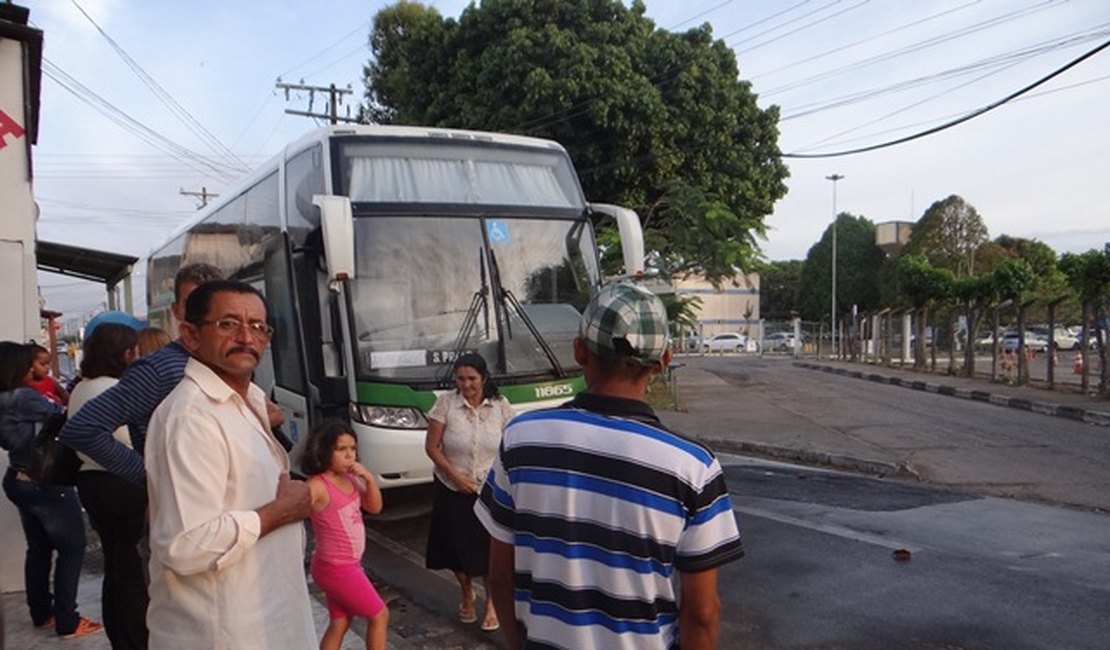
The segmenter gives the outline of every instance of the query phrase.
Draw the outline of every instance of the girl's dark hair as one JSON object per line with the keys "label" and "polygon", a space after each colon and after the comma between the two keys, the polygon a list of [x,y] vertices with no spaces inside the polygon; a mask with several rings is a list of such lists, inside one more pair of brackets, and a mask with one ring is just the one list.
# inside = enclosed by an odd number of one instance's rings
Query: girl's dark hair
{"label": "girl's dark hair", "polygon": [[122,376],[128,365],[127,352],[135,348],[138,342],[138,333],[130,326],[114,323],[102,323],[95,328],[93,332],[85,341],[83,347],[83,357],[80,367],[82,376],[87,379],[105,376],[117,378]]}
{"label": "girl's dark hair", "polygon": [[500,396],[500,393],[496,383],[491,380],[490,375],[486,361],[480,354],[474,353],[465,353],[458,357],[453,366],[456,372],[461,367],[469,367],[475,369],[483,379],[483,398],[492,400]]}
{"label": "girl's dark hair", "polygon": [[337,418],[329,418],[321,421],[310,431],[300,459],[301,471],[306,475],[314,475],[322,473],[330,467],[333,451],[340,435],[346,434],[352,436],[357,441],[357,437],[349,423]]}
{"label": "girl's dark hair", "polygon": [[6,392],[25,386],[25,378],[33,363],[35,352],[30,345],[3,340],[0,344],[0,392]]}
{"label": "girl's dark hair", "polygon": [[39,344],[32,341],[27,344],[31,349],[33,358],[39,354],[44,353],[50,356],[50,351],[45,347]]}

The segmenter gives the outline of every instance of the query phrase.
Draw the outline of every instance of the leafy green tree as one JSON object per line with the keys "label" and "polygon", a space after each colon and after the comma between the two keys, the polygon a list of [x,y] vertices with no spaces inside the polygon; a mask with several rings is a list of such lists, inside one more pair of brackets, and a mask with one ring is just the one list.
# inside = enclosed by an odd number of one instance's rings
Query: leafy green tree
{"label": "leafy green tree", "polygon": [[760,315],[767,320],[786,320],[798,313],[797,303],[801,274],[804,262],[800,260],[762,262],[757,268],[760,278]]}
{"label": "leafy green tree", "polygon": [[370,40],[373,59],[365,68],[366,116],[377,121],[512,132],[554,139],[566,147],[578,168],[584,190],[592,200],[619,203],[634,209],[644,218],[647,242],[663,267],[698,270],[714,282],[751,269],[758,256],[757,238],[764,234],[764,218],[786,191],[787,171],[777,146],[778,107],[759,108],[749,82],[741,81],[734,52],[722,40],[714,40],[709,24],[678,33],[655,28],[640,0],[626,5],[619,0],[488,0],[465,8],[458,20],[441,18],[435,10],[408,1],[389,6],[376,14]]}
{"label": "leafy green tree", "polygon": [[898,290],[919,315],[917,321],[917,333],[914,343],[914,366],[918,368],[924,367],[929,316],[928,311],[930,305],[944,302],[953,295],[955,288],[955,275],[950,269],[934,267],[924,255],[910,255],[900,256],[894,266]]}
{"label": "leafy green tree", "polygon": [[965,317],[967,328],[967,340],[964,349],[964,365],[963,369],[966,376],[973,377],[975,372],[975,344],[983,317],[987,311],[997,300],[998,290],[993,277],[989,274],[965,276],[954,280],[953,294]]}
{"label": "leafy green tree", "polygon": [[988,239],[988,231],[976,209],[955,194],[933,203],[915,225],[902,255],[923,255],[933,267],[949,269],[958,277],[974,274],[975,266],[975,254]]}
{"label": "leafy green tree", "polygon": [[[875,225],[865,218],[842,212],[837,216],[837,309],[838,319],[849,313],[853,305],[860,311],[871,311],[879,305],[879,287],[876,279],[885,257],[881,250],[875,245]],[[800,273],[797,306],[802,318],[808,320],[819,320],[828,315],[831,301],[832,237],[832,225],[808,251]]]}
{"label": "leafy green tree", "polygon": [[[1099,389],[1104,396],[1110,389],[1108,384],[1107,343],[1102,325],[1110,304],[1110,252],[1091,250],[1081,254],[1065,254],[1061,259],[1059,265],[1083,306],[1085,332],[1087,337],[1094,336],[1098,344],[1098,352],[1102,368]],[[1085,344],[1081,349],[1084,367],[1088,367],[1088,348]],[[1088,386],[1087,373],[1083,373],[1082,384],[1084,391]],[[1094,324],[1093,333],[1088,325]]]}
{"label": "leafy green tree", "polygon": [[672,336],[677,338],[685,333],[698,333],[698,314],[703,301],[698,295],[681,295],[673,294],[663,294],[659,296],[665,307]]}

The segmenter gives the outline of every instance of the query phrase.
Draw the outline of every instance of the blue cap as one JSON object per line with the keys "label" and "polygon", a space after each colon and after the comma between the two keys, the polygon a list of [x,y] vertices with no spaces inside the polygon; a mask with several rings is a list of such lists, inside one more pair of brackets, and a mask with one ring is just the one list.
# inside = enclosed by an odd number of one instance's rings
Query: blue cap
{"label": "blue cap", "polygon": [[84,330],[84,338],[86,339],[90,336],[98,325],[105,323],[113,323],[125,325],[135,330],[140,330],[143,326],[142,322],[137,319],[133,316],[122,311],[106,311],[97,314],[91,319],[87,323]]}

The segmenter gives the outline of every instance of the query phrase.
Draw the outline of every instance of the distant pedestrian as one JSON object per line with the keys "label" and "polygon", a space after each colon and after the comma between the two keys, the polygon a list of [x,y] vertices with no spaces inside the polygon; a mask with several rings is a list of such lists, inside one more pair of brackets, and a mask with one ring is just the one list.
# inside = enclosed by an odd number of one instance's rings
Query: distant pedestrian
{"label": "distant pedestrian", "polygon": [[[108,471],[86,455],[78,453],[83,462],[76,478],[79,497],[100,540],[104,561],[101,601],[103,623],[113,650],[143,649],[147,647],[145,616],[148,601],[144,565],[138,547],[145,530],[147,494],[122,478]],[[70,416],[76,415],[89,402],[116,384],[137,355],[138,335],[133,326],[105,321],[85,337],[81,366],[82,381],[75,386],[69,405]],[[112,433],[116,440],[130,448],[131,436],[127,426],[121,426]]]}
{"label": "distant pedestrian", "polygon": [[172,339],[168,332],[158,327],[146,327],[138,331],[138,347],[139,357],[143,357],[148,356],[162,347],[171,343]]}
{"label": "distant pedestrian", "polygon": [[301,469],[310,476],[308,481],[312,502],[311,520],[314,532],[315,546],[311,562],[311,574],[315,582],[325,593],[330,621],[320,643],[320,650],[338,650],[354,616],[368,619],[366,650],[385,650],[389,613],[385,604],[363,570],[361,561],[365,548],[365,530],[361,511],[376,515],[383,507],[382,495],[371,473],[357,459],[357,438],[350,426],[337,418],[321,421],[309,434],[301,460]]}
{"label": "distant pedestrian", "polygon": [[561,408],[534,412],[516,417],[506,430],[500,453],[483,488],[475,511],[492,536],[489,587],[502,618],[508,648],[573,648],[577,650],[703,650],[716,648],[721,606],[717,586],[717,567],[743,556],[742,546],[721,467],[709,448],[665,428],[644,400],[649,382],[669,364],[665,307],[655,295],[633,284],[615,283],[602,288],[586,306],[574,345],[574,358],[583,368],[588,389]]}
{"label": "distant pedestrian", "polygon": [[[439,396],[429,413],[425,451],[434,464],[435,493],[425,556],[427,568],[452,570],[461,588],[461,600],[456,614],[463,624],[477,621],[476,599],[473,583],[475,577],[487,578],[489,568],[489,536],[473,511],[478,492],[498,452],[504,428],[514,414],[507,400],[500,395],[483,357],[474,353],[460,355],[454,365],[456,390]],[[498,630],[499,622],[494,602],[487,596],[481,628],[486,631]]]}
{"label": "distant pedestrian", "polygon": [[191,355],[184,369],[184,378],[152,414],[145,452],[150,518],[150,603],[147,620],[152,648],[304,650],[317,644],[303,564],[305,533],[302,521],[311,515],[311,498],[307,484],[289,479],[289,457],[270,431],[265,393],[250,381],[273,335],[262,295],[248,283],[216,279],[198,286],[187,298],[180,342]]}
{"label": "distant pedestrian", "polygon": [[26,598],[32,622],[37,627],[53,627],[58,635],[69,638],[96,633],[103,629],[100,624],[80,615],[77,609],[77,592],[86,546],[85,528],[76,491],[73,487],[42,484],[30,478],[31,444],[39,424],[62,411],[60,407],[47,401],[41,394],[25,385],[31,379],[34,349],[26,344],[5,341],[0,343],[0,446],[8,452],[9,465],[2,482],[5,495],[18,509],[27,544],[24,568]]}

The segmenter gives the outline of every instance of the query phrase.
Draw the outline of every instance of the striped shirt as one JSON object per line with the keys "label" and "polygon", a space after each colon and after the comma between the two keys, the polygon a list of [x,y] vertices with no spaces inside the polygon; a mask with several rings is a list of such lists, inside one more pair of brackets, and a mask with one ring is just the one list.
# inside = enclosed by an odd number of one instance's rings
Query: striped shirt
{"label": "striped shirt", "polygon": [[[188,351],[176,341],[131,364],[119,382],[87,403],[69,418],[59,437],[66,445],[86,455],[107,470],[137,485],[145,485],[146,480],[142,455],[148,422],[154,410],[162,401],[183,379],[185,366],[189,358]],[[130,432],[133,449],[113,437],[113,431],[122,426],[127,426]]]}
{"label": "striped shirt", "polygon": [[603,649],[672,649],[678,646],[678,615],[674,573],[709,570],[744,555],[721,467],[709,448],[665,429],[646,403],[582,393],[563,408],[529,413],[515,418],[507,428],[500,452],[474,510],[493,538],[514,546],[516,617],[526,625],[526,648]]}

